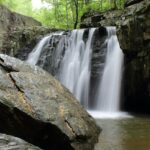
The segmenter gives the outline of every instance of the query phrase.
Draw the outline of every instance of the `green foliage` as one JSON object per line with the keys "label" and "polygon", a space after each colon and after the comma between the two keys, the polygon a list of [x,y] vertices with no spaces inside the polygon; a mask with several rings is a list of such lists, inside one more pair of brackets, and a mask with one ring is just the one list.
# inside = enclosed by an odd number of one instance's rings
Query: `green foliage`
{"label": "green foliage", "polygon": [[0,0],[0,3],[7,6],[7,7],[13,11],[15,11],[25,15],[31,16],[32,14],[32,7],[31,0],[20,0],[22,1],[18,0]]}
{"label": "green foliage", "polygon": [[30,16],[38,20],[43,23],[43,25],[52,27],[57,28],[66,28],[64,29],[72,28],[70,29],[74,28],[75,22],[78,26],[79,25],[81,16],[86,12],[93,10],[101,12],[111,9],[118,9],[123,8],[124,2],[124,0],[42,0],[42,2],[46,2],[50,4],[51,7],[50,8],[42,7],[39,9],[32,9],[32,0],[0,0],[0,4],[3,4],[10,8],[12,10],[20,13],[26,15]]}

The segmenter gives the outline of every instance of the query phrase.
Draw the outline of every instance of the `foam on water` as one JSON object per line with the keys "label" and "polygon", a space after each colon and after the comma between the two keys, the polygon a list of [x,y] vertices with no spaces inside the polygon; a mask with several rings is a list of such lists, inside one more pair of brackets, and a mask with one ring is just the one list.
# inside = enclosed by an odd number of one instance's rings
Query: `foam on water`
{"label": "foam on water", "polygon": [[115,119],[128,118],[132,118],[134,117],[129,114],[130,113],[124,112],[106,112],[89,110],[88,113],[96,119]]}

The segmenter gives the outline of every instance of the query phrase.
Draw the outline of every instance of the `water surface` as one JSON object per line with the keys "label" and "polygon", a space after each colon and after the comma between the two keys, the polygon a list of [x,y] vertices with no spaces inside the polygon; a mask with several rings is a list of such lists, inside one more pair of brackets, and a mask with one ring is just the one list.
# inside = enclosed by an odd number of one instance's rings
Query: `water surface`
{"label": "water surface", "polygon": [[96,146],[95,150],[150,150],[150,117],[135,117],[131,118],[115,119],[99,119],[97,120],[97,124],[101,126],[102,130],[102,131],[99,138],[99,142]]}

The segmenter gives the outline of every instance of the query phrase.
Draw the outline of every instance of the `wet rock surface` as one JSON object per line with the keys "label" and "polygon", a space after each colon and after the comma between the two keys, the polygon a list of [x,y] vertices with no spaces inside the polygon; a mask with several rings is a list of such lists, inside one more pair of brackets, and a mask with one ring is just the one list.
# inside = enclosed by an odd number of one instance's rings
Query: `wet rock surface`
{"label": "wet rock surface", "polygon": [[49,150],[74,150],[92,150],[94,147],[94,145],[97,141],[100,130],[97,126],[94,120],[82,107],[77,100],[73,97],[71,93],[49,74],[36,66],[32,66],[14,58],[1,54],[0,55],[0,123],[0,132],[1,132],[19,137],[27,141],[44,149]]}
{"label": "wet rock surface", "polygon": [[98,82],[101,78],[103,74],[105,61],[106,58],[105,58],[107,50],[107,45],[106,41],[107,37],[107,32],[105,27],[100,27],[96,29],[95,32],[93,39],[92,49],[93,51],[92,50],[91,67],[91,71],[90,88],[90,99],[92,99],[92,101],[90,101],[90,106],[92,110],[95,107],[96,103],[96,96],[95,92],[99,86],[99,82]]}
{"label": "wet rock surface", "polygon": [[37,64],[39,66],[50,73],[54,76],[58,75],[57,74],[64,55],[67,44],[68,43],[63,43],[70,37],[71,31],[62,31],[60,32],[64,32],[63,33],[59,35],[55,33],[56,34],[52,34],[50,39],[49,40],[49,41],[45,47],[43,47],[43,48],[38,61]]}
{"label": "wet rock surface", "polygon": [[22,60],[26,60],[28,56],[28,55],[33,49],[36,45],[44,36],[56,31],[58,30],[56,29],[52,29],[45,27],[35,26],[37,27],[23,27],[19,29],[16,29],[8,33],[7,32],[3,38],[3,43],[1,47],[0,48],[0,52],[8,55],[13,56]]}
{"label": "wet rock surface", "polygon": [[41,150],[41,149],[28,143],[23,140],[19,139],[19,138],[4,134],[0,134],[0,150]]}
{"label": "wet rock surface", "polygon": [[125,55],[125,60],[124,81],[124,93],[125,99],[123,105],[126,110],[135,112],[146,113],[150,113],[149,106],[150,108],[150,54],[149,52],[150,48],[150,3],[147,2],[149,1],[143,1],[141,2],[127,7],[133,11],[131,15],[128,19],[125,19],[125,21],[122,25],[119,32],[118,31],[118,36],[120,43],[122,49]]}
{"label": "wet rock surface", "polygon": [[28,55],[33,49],[38,42],[46,35],[56,31],[58,31],[58,29],[54,29],[42,26],[41,23],[30,17],[25,16],[11,11],[9,9],[2,5],[0,5],[0,49],[0,53],[6,54],[12,56],[14,56],[22,60],[26,60]]}

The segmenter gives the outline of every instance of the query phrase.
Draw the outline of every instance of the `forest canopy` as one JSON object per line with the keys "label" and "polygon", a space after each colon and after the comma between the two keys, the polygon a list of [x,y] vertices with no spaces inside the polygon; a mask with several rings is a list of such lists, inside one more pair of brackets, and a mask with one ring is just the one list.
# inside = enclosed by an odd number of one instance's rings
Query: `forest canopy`
{"label": "forest canopy", "polygon": [[13,11],[20,13],[24,15],[30,16],[36,19],[42,23],[43,25],[48,26],[55,28],[63,28],[68,29],[77,28],[80,22],[81,17],[84,13],[92,10],[96,11],[101,12],[111,9],[122,9],[124,4],[124,0],[0,0],[0,4],[6,5],[7,7]]}

